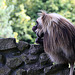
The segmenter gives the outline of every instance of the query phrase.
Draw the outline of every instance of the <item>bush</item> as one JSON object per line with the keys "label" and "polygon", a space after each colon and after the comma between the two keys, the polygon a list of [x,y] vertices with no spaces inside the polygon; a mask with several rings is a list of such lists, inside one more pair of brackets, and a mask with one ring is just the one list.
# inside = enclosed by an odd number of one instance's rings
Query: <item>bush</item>
{"label": "bush", "polygon": [[74,24],[75,24],[75,4],[74,0],[1,0],[0,3],[0,31],[1,29],[0,33],[0,37],[14,37],[18,40],[16,41],[23,40],[24,40],[30,43],[34,43],[35,41],[36,35],[33,33],[32,28],[35,24],[35,20],[36,20],[38,16],[37,14],[39,11],[40,10],[45,10],[49,13],[53,13],[54,12],[66,17],[67,18]]}

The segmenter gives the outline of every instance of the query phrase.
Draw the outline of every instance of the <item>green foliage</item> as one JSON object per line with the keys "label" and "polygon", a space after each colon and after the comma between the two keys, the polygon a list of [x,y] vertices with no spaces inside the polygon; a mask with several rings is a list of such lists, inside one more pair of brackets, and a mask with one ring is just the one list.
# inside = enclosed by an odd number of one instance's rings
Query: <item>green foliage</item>
{"label": "green foliage", "polygon": [[[12,22],[11,19],[9,22],[9,20],[11,16],[10,15],[12,12],[14,8],[15,7],[13,5],[8,6],[10,7],[7,7],[4,2],[2,2],[0,4],[0,37],[8,38],[9,37],[13,37],[13,33],[12,35],[13,31],[11,26]],[[1,6],[2,3],[3,3],[4,3],[4,6]]]}
{"label": "green foliage", "polygon": [[33,43],[34,41],[35,40],[31,37],[34,36],[35,37],[33,34],[32,28],[34,24],[35,25],[34,21],[32,21],[30,17],[26,15],[26,9],[25,11],[24,6],[25,5],[21,4],[19,6],[20,11],[16,12],[15,12],[14,16],[16,16],[11,18],[13,22],[12,26],[15,33],[16,31],[18,34],[18,39],[20,40],[24,40],[30,43]]}
{"label": "green foliage", "polygon": [[75,0],[0,0],[0,31],[1,29],[0,33],[0,37],[14,37],[18,40],[16,41],[20,40],[24,40],[30,43],[34,43],[36,36],[32,30],[32,28],[35,24],[35,21],[38,16],[37,14],[39,11],[40,10],[44,10],[48,12],[49,13],[54,12],[59,14],[67,18],[74,24],[75,24]]}

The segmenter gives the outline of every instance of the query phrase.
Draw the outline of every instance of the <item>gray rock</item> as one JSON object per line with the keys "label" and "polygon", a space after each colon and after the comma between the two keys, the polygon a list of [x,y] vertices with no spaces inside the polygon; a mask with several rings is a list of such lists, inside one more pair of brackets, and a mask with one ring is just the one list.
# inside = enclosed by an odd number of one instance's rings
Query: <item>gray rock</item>
{"label": "gray rock", "polygon": [[30,64],[34,63],[38,60],[38,56],[30,55],[23,54],[21,55],[23,62],[24,60],[25,64]]}
{"label": "gray rock", "polygon": [[11,71],[7,66],[3,66],[5,67],[0,68],[0,75],[9,75]]}
{"label": "gray rock", "polygon": [[18,56],[22,53],[19,51],[17,52],[12,53],[13,56]]}
{"label": "gray rock", "polygon": [[7,50],[12,48],[16,48],[16,42],[14,38],[0,38],[0,50]]}
{"label": "gray rock", "polygon": [[[14,38],[8,38],[6,39],[0,39],[0,75],[69,75],[69,70],[67,65],[60,65],[62,64],[58,65],[52,65],[52,64],[48,57],[44,52],[43,47],[40,45],[33,45],[35,44],[29,45],[28,43],[21,41],[17,44],[16,43]],[[75,75],[75,71],[74,74]]]}
{"label": "gray rock", "polygon": [[37,73],[37,72],[30,68],[27,70],[27,75],[36,75]]}
{"label": "gray rock", "polygon": [[54,74],[50,73],[46,73],[45,75],[69,75],[69,69],[65,69],[57,72],[52,73]]}
{"label": "gray rock", "polygon": [[15,75],[27,75],[27,71],[23,69],[19,69],[17,70]]}
{"label": "gray rock", "polygon": [[43,68],[39,68],[35,67],[37,68],[29,68],[27,71],[27,75],[41,75],[42,71],[43,73]]}
{"label": "gray rock", "polygon": [[52,63],[46,54],[47,53],[44,53],[40,54],[39,60],[41,65],[52,65]]}
{"label": "gray rock", "polygon": [[[44,68],[44,71],[45,75],[53,75],[54,73],[54,75],[59,71],[61,71],[68,68],[68,64],[56,64],[54,65],[53,65],[49,67]],[[60,73],[60,75],[61,75],[61,74]],[[63,73],[63,75],[64,75],[64,74]]]}
{"label": "gray rock", "polygon": [[41,45],[37,45],[31,44],[30,49],[30,54],[34,55],[38,54],[42,54],[40,53],[44,52],[43,47]]}
{"label": "gray rock", "polygon": [[21,57],[22,61],[26,62],[24,63],[27,64],[28,58],[26,54],[22,54]]}
{"label": "gray rock", "polygon": [[16,68],[21,65],[23,61],[22,61],[20,57],[16,57],[14,58],[9,58],[7,59],[7,63],[6,63],[9,68]]}
{"label": "gray rock", "polygon": [[22,51],[29,48],[30,46],[27,42],[21,41],[20,40],[18,44],[17,42],[17,46],[20,51]]}
{"label": "gray rock", "polygon": [[69,69],[68,68],[60,71],[59,71],[55,74],[53,75],[69,75]]}

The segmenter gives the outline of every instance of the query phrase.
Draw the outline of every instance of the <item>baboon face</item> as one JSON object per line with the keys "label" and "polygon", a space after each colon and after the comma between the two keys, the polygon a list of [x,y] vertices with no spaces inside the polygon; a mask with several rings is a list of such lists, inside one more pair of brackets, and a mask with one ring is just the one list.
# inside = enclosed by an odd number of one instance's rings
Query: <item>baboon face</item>
{"label": "baboon face", "polygon": [[41,17],[36,20],[36,24],[35,27],[34,25],[32,29],[35,33],[36,31],[37,30],[41,30],[42,28],[42,26]]}
{"label": "baboon face", "polygon": [[42,26],[42,21],[40,16],[36,21],[36,25],[34,26],[33,26],[32,30],[35,32],[38,37],[43,37],[43,33]]}
{"label": "baboon face", "polygon": [[42,26],[41,17],[36,20],[36,24],[37,25],[33,26],[32,30],[36,33],[37,37],[35,42],[39,44],[43,45],[43,40],[44,34],[42,30]]}

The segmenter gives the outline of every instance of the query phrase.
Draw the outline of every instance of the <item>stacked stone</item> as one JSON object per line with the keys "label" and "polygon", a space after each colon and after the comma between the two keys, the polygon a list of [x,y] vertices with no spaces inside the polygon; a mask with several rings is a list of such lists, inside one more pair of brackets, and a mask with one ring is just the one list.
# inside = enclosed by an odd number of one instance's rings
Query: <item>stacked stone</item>
{"label": "stacked stone", "polygon": [[[64,70],[59,70],[62,68],[57,68],[60,66],[58,65],[56,66],[52,65],[52,63],[48,57],[45,53],[42,46],[40,45],[28,44],[27,42],[21,41],[18,43],[17,44],[14,38],[4,38],[0,39],[0,75],[68,75],[69,73],[69,69],[67,68],[66,70],[66,66]],[[63,67],[62,65],[61,67]]]}

